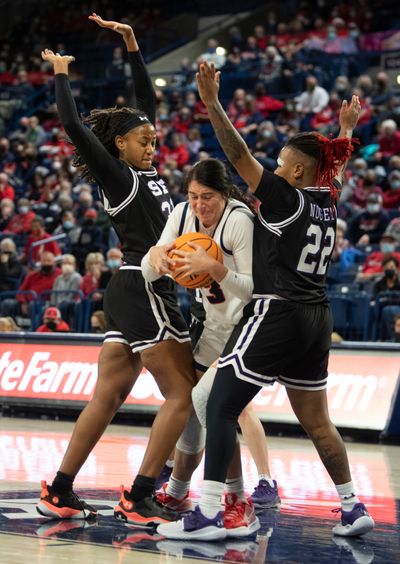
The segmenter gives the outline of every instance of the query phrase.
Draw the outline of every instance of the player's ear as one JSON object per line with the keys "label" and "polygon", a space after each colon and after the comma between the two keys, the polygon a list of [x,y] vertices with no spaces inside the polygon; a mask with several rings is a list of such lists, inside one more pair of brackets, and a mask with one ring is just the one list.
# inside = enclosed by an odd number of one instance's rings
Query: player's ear
{"label": "player's ear", "polygon": [[118,149],[119,150],[121,151],[125,149],[126,143],[126,141],[124,137],[120,135],[117,135],[115,138],[115,144]]}
{"label": "player's ear", "polygon": [[301,178],[304,174],[304,165],[301,163],[296,163],[294,166],[293,172],[293,176],[297,179]]}

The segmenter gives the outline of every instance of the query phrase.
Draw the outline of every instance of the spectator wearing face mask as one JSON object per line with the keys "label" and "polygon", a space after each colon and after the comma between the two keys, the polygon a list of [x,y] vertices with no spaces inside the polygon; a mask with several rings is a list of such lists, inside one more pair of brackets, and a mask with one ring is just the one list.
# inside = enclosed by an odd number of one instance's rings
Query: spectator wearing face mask
{"label": "spectator wearing face mask", "polygon": [[77,260],[80,267],[82,267],[88,253],[93,253],[102,251],[103,247],[103,232],[101,228],[97,226],[98,214],[94,208],[90,208],[85,212],[82,226],[76,243],[72,245],[72,251]]}
{"label": "spectator wearing face mask", "polygon": [[399,269],[399,261],[397,257],[393,255],[389,255],[389,256],[382,260],[381,267],[383,271],[383,276],[376,281],[373,288],[373,296],[376,297],[380,292],[395,291],[400,291],[400,281],[398,269]]}
{"label": "spectator wearing face mask", "polygon": [[[61,250],[57,242],[52,240],[50,241],[45,241],[51,238],[51,235],[45,231],[44,225],[44,221],[41,217],[37,216],[33,218],[31,225],[31,233],[25,246],[24,252],[21,257],[21,262],[25,263],[29,262],[34,264],[39,261],[41,256],[44,251],[50,252],[57,256],[61,255]],[[42,241],[42,244],[34,246],[38,241]]]}
{"label": "spectator wearing face mask", "polygon": [[5,238],[0,243],[0,291],[13,291],[16,287],[16,283],[19,282],[24,272],[24,268],[19,260],[17,256],[16,246],[14,242],[11,238]]}
{"label": "spectator wearing face mask", "polygon": [[12,217],[6,227],[6,232],[10,232],[15,234],[28,233],[30,230],[32,221],[36,214],[31,210],[31,205],[28,199],[24,198],[18,199],[17,205],[18,213]]}
{"label": "spectator wearing face mask", "polygon": [[352,190],[352,193],[348,201],[351,204],[354,211],[357,211],[361,209],[366,209],[368,200],[371,194],[378,194],[382,197],[382,189],[378,184],[377,186],[376,173],[374,170],[369,169],[365,173],[358,181]]}
{"label": "spectator wearing face mask", "polygon": [[122,263],[122,253],[120,249],[116,248],[110,248],[107,253],[106,262],[107,270],[103,270],[100,276],[99,281],[98,290],[105,290],[108,284],[112,277],[119,269]]}
{"label": "spectator wearing face mask", "polygon": [[395,259],[396,261],[400,261],[400,252],[396,252],[396,241],[393,235],[387,232],[385,232],[381,238],[380,243],[380,250],[370,253],[367,257],[361,271],[357,277],[360,281],[376,277],[383,274],[383,263],[388,259]]}
{"label": "spectator wearing face mask", "polygon": [[[63,234],[64,233],[67,235],[69,244],[72,245],[76,245],[78,242],[79,236],[81,232],[81,228],[77,224],[74,214],[71,210],[67,210],[62,213],[61,218],[61,223],[56,228],[53,233],[55,235]],[[60,240],[59,244],[62,249],[66,245],[65,240]]]}
{"label": "spectator wearing face mask", "polygon": [[302,117],[300,128],[302,131],[311,129],[311,121],[314,115],[319,113],[328,105],[329,99],[329,94],[324,88],[318,85],[318,81],[315,76],[309,75],[306,80],[306,90],[297,97],[295,98],[296,102],[296,109]]}
{"label": "spectator wearing face mask", "polygon": [[379,140],[379,149],[374,156],[375,160],[380,161],[384,163],[388,161],[391,157],[400,154],[400,133],[397,129],[397,123],[392,119],[387,119],[382,122],[381,126],[381,130]]}
{"label": "spectator wearing face mask", "polygon": [[362,246],[379,243],[382,236],[389,222],[389,216],[382,208],[382,196],[374,193],[369,195],[365,211],[360,212],[350,221],[347,233],[347,237],[352,245]]}
{"label": "spectator wearing face mask", "polygon": [[45,333],[64,332],[68,332],[70,329],[69,325],[61,319],[61,314],[58,308],[54,307],[48,307],[45,311],[43,317],[43,324],[39,326],[36,330],[36,332]]}
{"label": "spectator wearing face mask", "polygon": [[74,301],[75,296],[71,295],[68,295],[68,292],[78,291],[80,288],[82,277],[76,270],[76,260],[74,256],[70,254],[63,255],[61,266],[61,274],[56,279],[52,289],[55,291],[66,292],[60,295],[54,294],[51,295],[51,302],[58,307],[64,302],[69,301]]}
{"label": "spectator wearing face mask", "polygon": [[91,326],[91,333],[98,333],[102,334],[105,333],[105,326],[106,328],[104,311],[100,310],[93,313],[90,320]]}
{"label": "spectator wearing face mask", "polygon": [[386,209],[395,209],[400,207],[400,170],[393,170],[388,177],[388,189],[383,194],[383,207]]}

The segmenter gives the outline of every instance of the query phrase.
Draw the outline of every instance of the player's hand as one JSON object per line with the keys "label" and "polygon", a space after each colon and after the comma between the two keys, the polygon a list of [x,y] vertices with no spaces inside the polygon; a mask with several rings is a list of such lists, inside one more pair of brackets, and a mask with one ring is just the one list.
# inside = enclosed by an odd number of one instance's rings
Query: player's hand
{"label": "player's hand", "polygon": [[216,261],[208,255],[204,248],[199,245],[192,243],[187,243],[193,250],[193,252],[188,252],[181,250],[174,251],[174,255],[177,257],[175,266],[174,273],[181,273],[186,276],[190,276],[196,274],[208,273]]}
{"label": "player's hand", "polygon": [[154,246],[150,248],[149,255],[150,263],[152,267],[158,274],[162,275],[171,274],[171,266],[174,261],[168,257],[168,252],[175,248],[175,243],[165,244],[167,245]]}
{"label": "player's hand", "polygon": [[218,100],[218,95],[220,83],[220,71],[216,71],[213,62],[209,65],[206,61],[199,65],[199,70],[196,74],[196,78],[198,87],[198,91],[201,99],[206,106],[212,104]]}
{"label": "player's hand", "polygon": [[341,129],[353,130],[356,126],[361,114],[361,106],[360,101],[358,96],[353,95],[351,99],[350,103],[345,100],[343,100],[339,116],[339,121]]}
{"label": "player's hand", "polygon": [[74,61],[75,61],[75,57],[67,55],[60,55],[59,53],[55,53],[51,50],[45,48],[41,53],[42,59],[49,62],[55,66],[64,67],[67,69],[69,64]]}
{"label": "player's hand", "polygon": [[93,14],[87,17],[101,27],[112,30],[121,35],[125,38],[126,37],[133,33],[132,27],[127,24],[122,23],[114,21],[108,21],[101,18],[100,16],[93,12]]}

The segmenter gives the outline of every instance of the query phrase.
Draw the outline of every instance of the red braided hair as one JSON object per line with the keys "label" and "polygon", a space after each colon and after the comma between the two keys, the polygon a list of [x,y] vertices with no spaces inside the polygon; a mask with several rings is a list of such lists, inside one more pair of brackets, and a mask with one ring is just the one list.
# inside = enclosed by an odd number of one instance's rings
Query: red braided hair
{"label": "red braided hair", "polygon": [[333,185],[333,180],[338,173],[341,167],[344,166],[354,149],[354,143],[359,143],[358,139],[350,139],[343,137],[332,139],[315,132],[300,133],[291,138],[288,142],[286,146],[299,151],[313,158],[317,161],[317,187],[328,186],[333,200],[337,200],[339,196],[338,189]]}

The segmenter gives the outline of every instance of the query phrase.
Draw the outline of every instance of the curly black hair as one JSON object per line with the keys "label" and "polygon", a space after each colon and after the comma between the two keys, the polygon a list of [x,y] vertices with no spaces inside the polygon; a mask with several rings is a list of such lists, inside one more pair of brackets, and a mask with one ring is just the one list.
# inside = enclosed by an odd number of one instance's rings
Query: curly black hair
{"label": "curly black hair", "polygon": [[[124,107],[120,108],[112,107],[114,108],[96,109],[92,110],[89,116],[82,118],[82,122],[90,127],[92,131],[109,152],[109,153],[117,158],[119,157],[119,151],[115,144],[115,137],[128,116],[133,115],[137,116],[144,115],[142,111],[132,108]],[[74,156],[72,164],[76,167],[81,178],[92,184],[98,183],[75,147],[74,148]]]}

